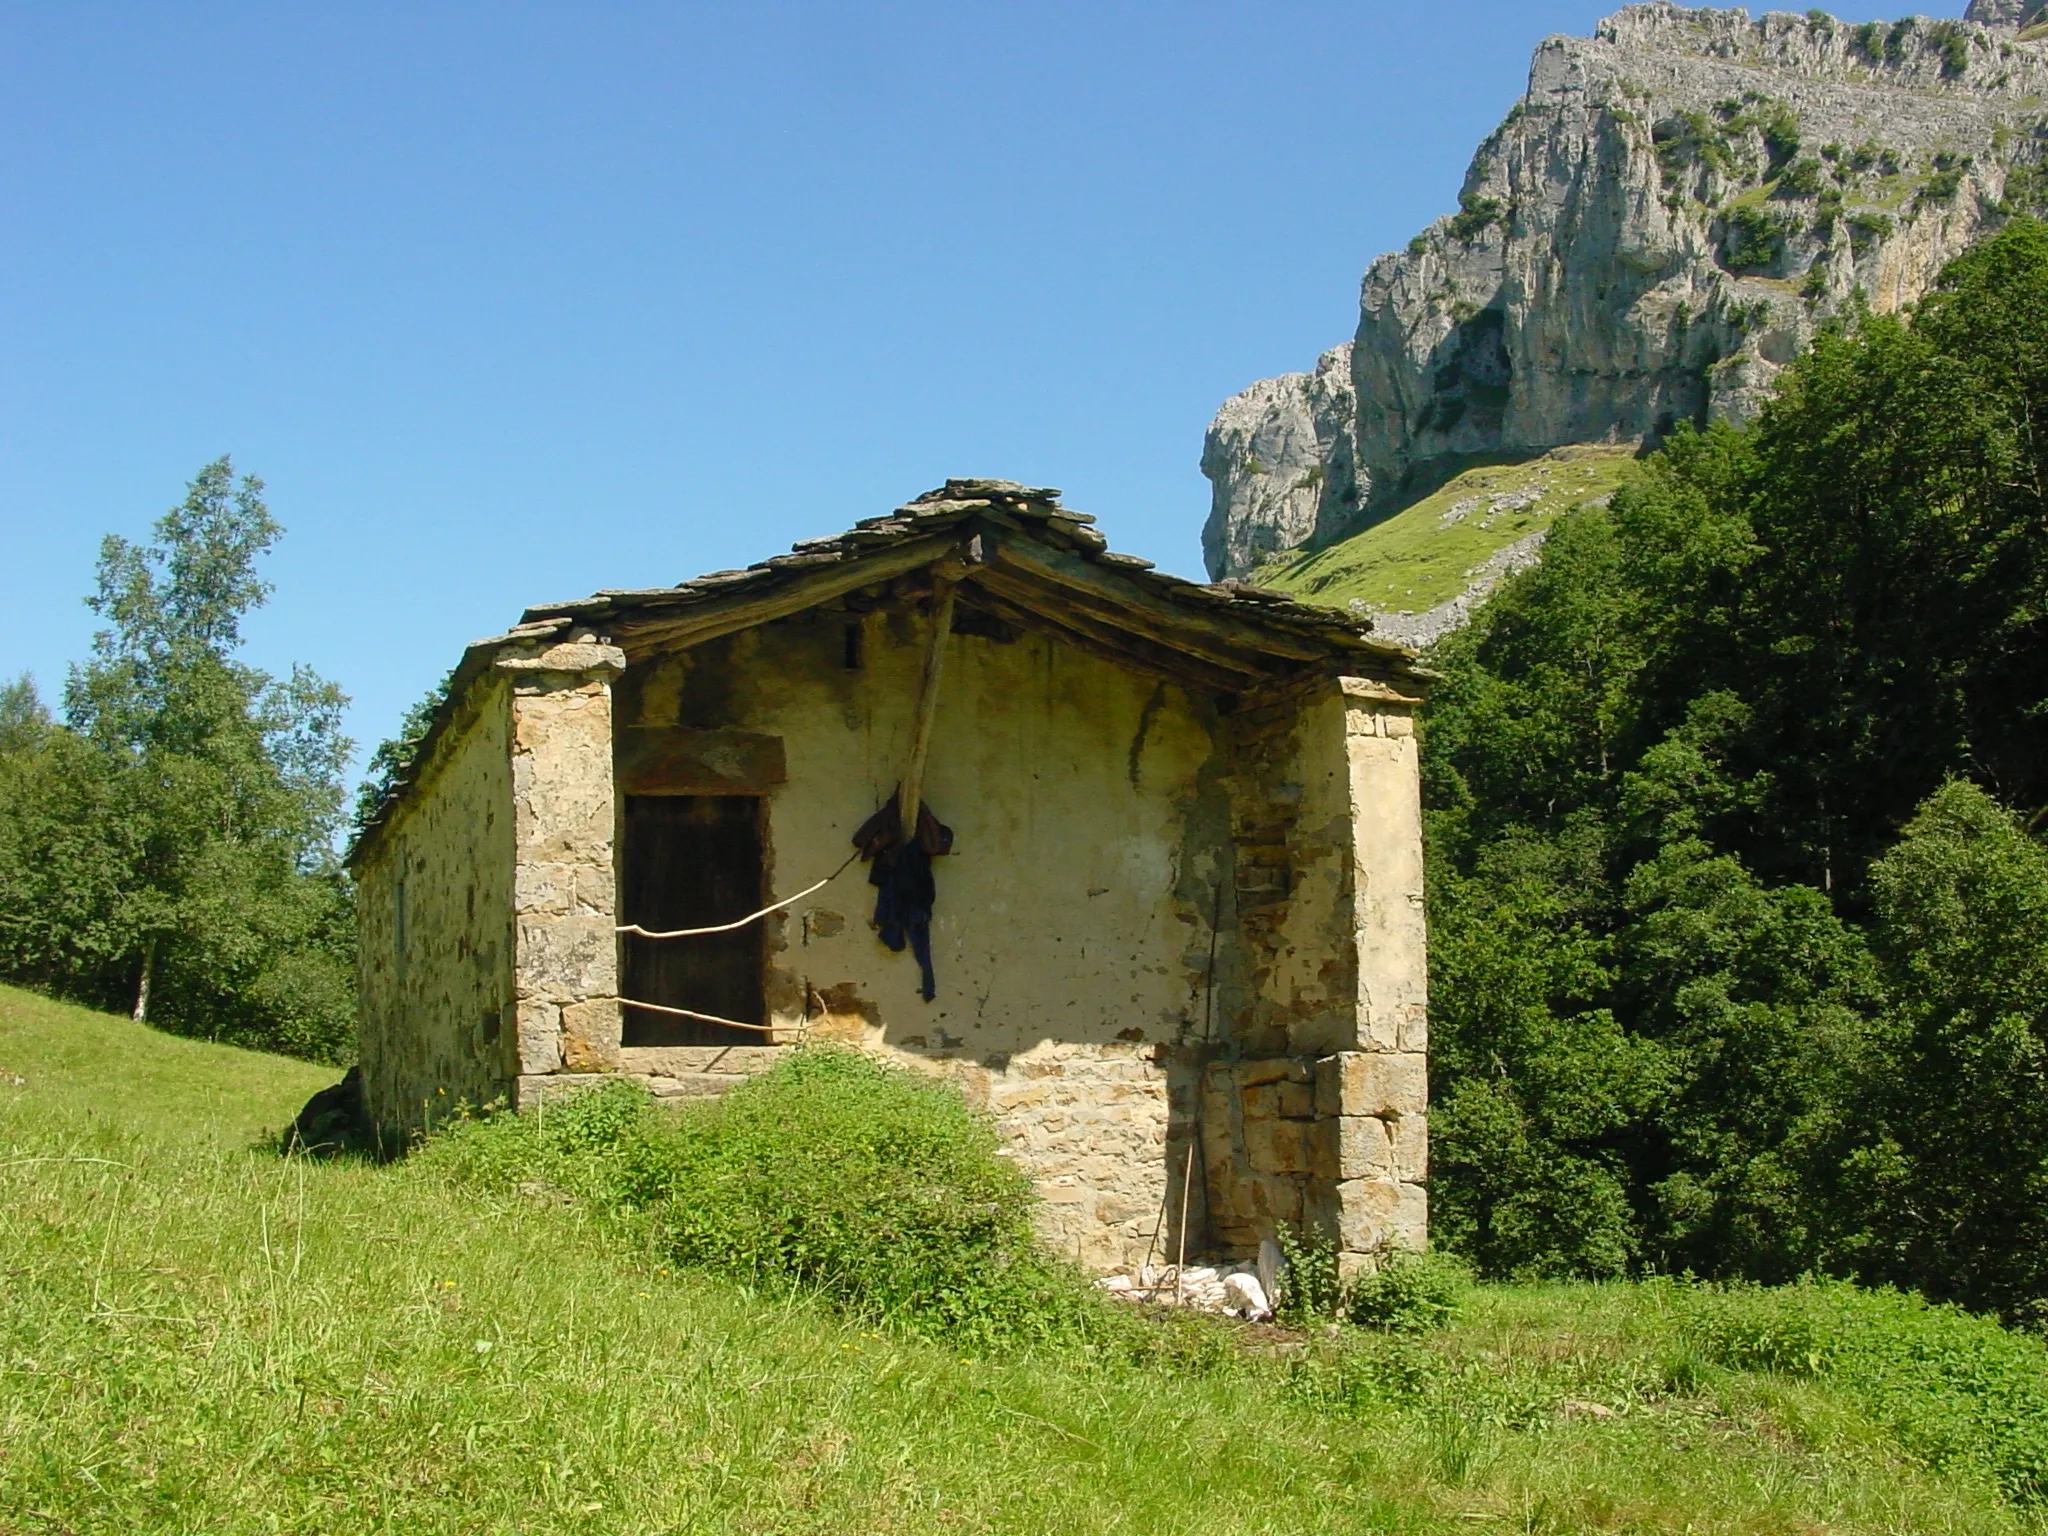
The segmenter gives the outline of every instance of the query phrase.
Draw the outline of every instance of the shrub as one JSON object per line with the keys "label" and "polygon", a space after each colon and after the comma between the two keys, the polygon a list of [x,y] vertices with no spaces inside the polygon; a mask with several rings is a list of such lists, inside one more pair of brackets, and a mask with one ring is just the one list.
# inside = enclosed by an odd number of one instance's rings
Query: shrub
{"label": "shrub", "polygon": [[1668,188],[1676,188],[1685,172],[1697,166],[1727,177],[1735,170],[1734,159],[1725,135],[1705,113],[1687,111],[1661,120],[1653,126],[1652,137],[1664,184]]}
{"label": "shrub", "polygon": [[1734,269],[1773,267],[1782,256],[1791,227],[1789,221],[1777,213],[1756,206],[1744,206],[1735,209],[1728,215],[1724,240],[1724,254],[1727,265]]}
{"label": "shrub", "polygon": [[1901,20],[1890,30],[1883,43],[1883,56],[1886,63],[1896,65],[1904,61],[1908,47],[1914,38],[1917,28],[1913,18],[1906,18]]}
{"label": "shrub", "polygon": [[459,1177],[503,1190],[551,1187],[640,1228],[648,1242],[673,1261],[818,1295],[850,1314],[956,1342],[1090,1341],[1111,1337],[1121,1322],[1076,1271],[1046,1251],[1031,1228],[1032,1193],[1025,1177],[1000,1154],[997,1132],[949,1086],[845,1048],[818,1045],[797,1053],[715,1102],[666,1109],[629,1081],[611,1083],[535,1113],[491,1116],[453,1129],[427,1150]]}
{"label": "shrub", "polygon": [[1452,219],[1450,229],[1452,236],[1463,243],[1473,243],[1493,224],[1505,222],[1506,206],[1500,199],[1465,194],[1460,197],[1461,212]]}
{"label": "shrub", "polygon": [[1279,1240],[1286,1260],[1275,1308],[1277,1319],[1300,1329],[1339,1320],[1389,1333],[1422,1333],[1445,1326],[1453,1320],[1472,1281],[1470,1268],[1461,1260],[1444,1253],[1389,1253],[1378,1271],[1347,1284],[1340,1280],[1336,1248],[1328,1239],[1283,1229]]}
{"label": "shrub", "polygon": [[1951,21],[1938,23],[1928,31],[1930,39],[1937,47],[1942,57],[1942,75],[1948,79],[1959,79],[1967,73],[1970,62],[1970,36],[1961,25]]}
{"label": "shrub", "polygon": [[1796,113],[1784,102],[1766,100],[1758,104],[1755,120],[1764,140],[1769,157],[1770,170],[1774,174],[1797,157],[1801,148],[1800,125]]}
{"label": "shrub", "polygon": [[1779,195],[1789,197],[1814,197],[1820,195],[1825,185],[1823,164],[1818,158],[1803,157],[1793,161],[1787,168],[1777,184],[1776,190]]}
{"label": "shrub", "polygon": [[1848,222],[1851,233],[1852,247],[1863,247],[1872,242],[1887,239],[1895,232],[1895,222],[1889,215],[1871,211],[1860,211],[1849,217]]}
{"label": "shrub", "polygon": [[1446,1326],[1454,1319],[1471,1280],[1467,1268],[1451,1255],[1440,1253],[1420,1254],[1398,1253],[1389,1255],[1377,1272],[1353,1283],[1346,1298],[1345,1312],[1352,1323],[1389,1332],[1422,1333]]}
{"label": "shrub", "polygon": [[2008,217],[2048,212],[2048,168],[2041,165],[2023,165],[2013,167],[2008,176],[2000,206],[2000,212]]}
{"label": "shrub", "polygon": [[1964,177],[1973,166],[1973,157],[1944,153],[1936,156],[1933,172],[1915,195],[1917,203],[1954,202]]}
{"label": "shrub", "polygon": [[1847,1391],[1915,1453],[1937,1467],[1972,1464],[1990,1474],[2009,1497],[2026,1504],[2048,1500],[2048,1352],[2039,1341],[2004,1329],[1994,1321],[1898,1292],[1813,1282],[1777,1289],[1737,1286],[1697,1290],[1684,1307],[1682,1327],[1687,1340],[1712,1362],[1734,1368],[1819,1378]]}
{"label": "shrub", "polygon": [[1283,1228],[1278,1238],[1285,1260],[1274,1308],[1277,1320],[1298,1328],[1330,1321],[1341,1315],[1343,1297],[1339,1279],[1335,1246],[1326,1239],[1317,1239]]}

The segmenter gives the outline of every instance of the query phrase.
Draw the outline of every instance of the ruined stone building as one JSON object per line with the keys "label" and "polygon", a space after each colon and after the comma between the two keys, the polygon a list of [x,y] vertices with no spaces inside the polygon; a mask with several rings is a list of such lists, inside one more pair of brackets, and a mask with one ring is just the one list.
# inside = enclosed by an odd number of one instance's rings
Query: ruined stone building
{"label": "ruined stone building", "polygon": [[463,1102],[531,1104],[610,1074],[631,1074],[664,1098],[717,1093],[808,1041],[844,1041],[949,1077],[994,1118],[1041,1193],[1050,1238],[1098,1270],[1142,1261],[1150,1244],[1227,1255],[1304,1222],[1355,1256],[1422,1244],[1427,1225],[1425,945],[1412,657],[1341,614],[1237,583],[1194,584],[1117,553],[1052,491],[956,480],[910,505],[746,570],[531,608],[510,632],[469,646],[412,765],[351,851],[360,899],[361,1061],[368,1107],[384,1134],[403,1137]]}

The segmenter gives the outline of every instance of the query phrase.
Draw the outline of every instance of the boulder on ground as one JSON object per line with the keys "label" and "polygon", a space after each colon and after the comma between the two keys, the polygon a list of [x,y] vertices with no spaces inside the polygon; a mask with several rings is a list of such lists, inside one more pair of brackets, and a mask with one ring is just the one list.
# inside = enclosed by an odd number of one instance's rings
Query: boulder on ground
{"label": "boulder on ground", "polygon": [[352,1152],[375,1151],[377,1141],[369,1121],[363,1096],[360,1067],[352,1065],[339,1082],[312,1095],[283,1138],[286,1152],[329,1157]]}

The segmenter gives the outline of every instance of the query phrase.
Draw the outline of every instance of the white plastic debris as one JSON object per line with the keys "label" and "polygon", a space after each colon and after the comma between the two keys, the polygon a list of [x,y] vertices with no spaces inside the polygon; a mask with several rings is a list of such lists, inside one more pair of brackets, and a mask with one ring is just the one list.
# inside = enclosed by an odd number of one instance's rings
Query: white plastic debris
{"label": "white plastic debris", "polygon": [[1111,1295],[1128,1301],[1259,1318],[1271,1316],[1268,1291],[1260,1281],[1256,1261],[1229,1264],[1150,1267],[1133,1272],[1115,1273],[1096,1282]]}
{"label": "white plastic debris", "polygon": [[1262,1321],[1271,1317],[1271,1309],[1267,1296],[1255,1274],[1233,1274],[1224,1279],[1223,1286],[1228,1309],[1239,1317],[1252,1321]]}

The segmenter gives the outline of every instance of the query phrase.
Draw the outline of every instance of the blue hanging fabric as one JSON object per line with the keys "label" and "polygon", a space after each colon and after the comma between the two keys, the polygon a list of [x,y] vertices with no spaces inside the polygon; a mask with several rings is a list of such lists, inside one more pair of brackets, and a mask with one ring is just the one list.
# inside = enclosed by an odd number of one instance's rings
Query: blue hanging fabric
{"label": "blue hanging fabric", "polygon": [[921,969],[921,995],[928,1003],[936,998],[936,982],[931,953],[930,929],[936,894],[932,858],[950,853],[954,834],[933,816],[928,806],[919,806],[917,837],[907,840],[903,837],[898,799],[894,794],[856,833],[852,841],[872,864],[868,879],[878,889],[873,923],[883,944],[897,954],[909,947]]}

